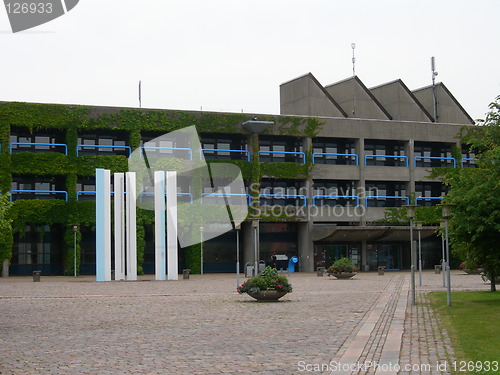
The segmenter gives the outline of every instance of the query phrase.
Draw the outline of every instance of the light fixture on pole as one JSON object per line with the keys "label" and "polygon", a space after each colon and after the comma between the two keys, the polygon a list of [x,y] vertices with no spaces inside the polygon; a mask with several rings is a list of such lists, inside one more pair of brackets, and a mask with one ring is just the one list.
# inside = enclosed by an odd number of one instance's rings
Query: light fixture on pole
{"label": "light fixture on pole", "polygon": [[450,264],[449,241],[449,219],[451,216],[451,205],[447,204],[441,204],[442,211],[442,215],[445,220],[445,226],[446,248],[446,268],[447,290],[447,305],[451,307],[451,277]]}
{"label": "light fixture on pole", "polygon": [[423,222],[418,221],[416,223],[415,221],[417,232],[418,230],[418,260],[419,280],[419,286],[422,286],[422,258],[421,239],[421,231],[423,226]]}
{"label": "light fixture on pole", "polygon": [[74,235],[74,277],[78,276],[77,275],[77,239],[78,225],[73,223],[72,228]]}
{"label": "light fixture on pole", "polygon": [[254,271],[253,276],[257,276],[258,272],[258,229],[259,223],[258,219],[254,218],[252,221],[252,225],[254,233]]}
{"label": "light fixture on pole", "polygon": [[239,236],[239,232],[241,228],[241,223],[235,227],[236,233],[236,286],[239,287],[240,285],[240,251]]}
{"label": "light fixture on pole", "polygon": [[[445,236],[441,234],[442,242],[442,252],[441,267],[443,278],[443,287],[446,287],[446,274],[445,270],[446,264],[446,255],[445,250],[446,246],[445,241]],[[445,220],[440,220],[440,228],[445,231],[446,225]]]}
{"label": "light fixture on pole", "polygon": [[204,229],[203,226],[200,226],[200,272],[203,276],[203,261],[204,263],[203,256],[203,233]]}
{"label": "light fixture on pole", "polygon": [[414,249],[413,238],[413,219],[415,216],[415,205],[407,205],[407,216],[410,221],[410,242],[411,264],[411,297],[412,305],[416,305],[415,290],[415,268],[416,258]]}

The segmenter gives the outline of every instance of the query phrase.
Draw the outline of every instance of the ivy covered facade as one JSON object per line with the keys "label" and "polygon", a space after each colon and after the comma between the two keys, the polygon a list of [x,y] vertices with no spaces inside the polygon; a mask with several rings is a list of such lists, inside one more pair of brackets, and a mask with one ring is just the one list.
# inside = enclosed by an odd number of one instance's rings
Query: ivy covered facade
{"label": "ivy covered facade", "polygon": [[[407,231],[397,218],[387,219],[388,209],[394,211],[411,202],[432,208],[446,192],[440,181],[429,176],[429,169],[435,167],[454,168],[474,159],[463,153],[456,137],[462,126],[472,126],[470,119],[447,122],[445,117],[464,110],[458,105],[446,107],[444,95],[441,120],[437,121],[425,111],[424,99],[410,94],[411,101],[429,118],[422,120],[420,111],[413,120],[391,115],[395,105],[385,107],[372,95],[365,98],[359,93],[354,115],[347,109],[352,103],[342,102],[319,86],[316,94],[311,88],[318,83],[307,75],[309,91],[297,90],[296,84],[304,85],[304,77],[281,86],[283,116],[61,105],[8,102],[0,103],[0,188],[2,193],[9,193],[13,203],[8,215],[12,220],[12,230],[2,232],[0,258],[9,260],[10,275],[25,275],[37,270],[53,275],[72,274],[75,239],[77,252],[77,274],[95,274],[95,168],[107,168],[113,173],[128,171],[128,155],[144,143],[161,135],[192,125],[197,129],[207,163],[230,162],[240,167],[250,199],[249,216],[239,229],[241,270],[254,260],[255,248],[263,262],[269,262],[273,253],[299,259],[296,270],[309,272],[320,266],[327,267],[336,257],[349,256],[361,269],[369,270],[381,265],[394,269],[409,268]],[[203,272],[235,272],[237,234],[234,230],[203,244]],[[154,273],[153,212],[137,209],[138,272]],[[421,232],[425,242],[426,269],[433,267],[440,259],[440,241],[434,234],[435,229],[427,226]],[[180,267],[200,273],[202,253],[199,244],[179,250]],[[252,133],[242,125],[253,118],[274,123],[261,133]],[[384,117],[368,110],[375,103]],[[336,108],[337,113],[329,113],[330,108]]]}

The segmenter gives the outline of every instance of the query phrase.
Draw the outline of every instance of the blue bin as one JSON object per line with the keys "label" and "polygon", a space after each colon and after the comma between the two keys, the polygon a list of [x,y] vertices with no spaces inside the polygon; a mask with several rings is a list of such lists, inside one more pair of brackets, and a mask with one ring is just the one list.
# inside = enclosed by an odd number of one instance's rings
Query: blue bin
{"label": "blue bin", "polygon": [[296,256],[294,256],[290,258],[288,265],[288,271],[291,272],[295,272],[295,264],[298,263],[298,257]]}

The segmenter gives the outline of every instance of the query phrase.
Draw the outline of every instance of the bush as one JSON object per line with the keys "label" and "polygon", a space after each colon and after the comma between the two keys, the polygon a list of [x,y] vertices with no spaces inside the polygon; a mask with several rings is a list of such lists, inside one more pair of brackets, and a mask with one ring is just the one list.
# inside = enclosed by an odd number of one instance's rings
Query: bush
{"label": "bush", "polygon": [[237,289],[238,293],[244,293],[248,292],[255,293],[260,291],[277,290],[277,291],[292,292],[292,285],[288,281],[287,277],[278,275],[277,270],[268,266],[261,272],[261,273],[254,277],[249,278],[249,279],[241,284]]}

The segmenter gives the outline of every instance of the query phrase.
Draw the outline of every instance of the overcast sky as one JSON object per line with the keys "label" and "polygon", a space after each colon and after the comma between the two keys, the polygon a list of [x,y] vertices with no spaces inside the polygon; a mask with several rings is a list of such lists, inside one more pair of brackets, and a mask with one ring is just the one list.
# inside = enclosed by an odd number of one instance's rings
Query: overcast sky
{"label": "overcast sky", "polygon": [[325,86],[352,76],[352,42],[356,44],[356,73],[368,88],[401,78],[411,90],[431,84],[430,58],[435,55],[438,77],[474,119],[483,118],[488,106],[500,92],[499,0],[488,0],[346,1],[319,0],[81,0],[75,8],[62,17],[27,31],[12,34],[5,7],[0,7],[0,101],[15,101],[138,107],[138,81],[142,80],[142,106],[149,108],[241,112],[279,114],[279,84],[310,72]]}

